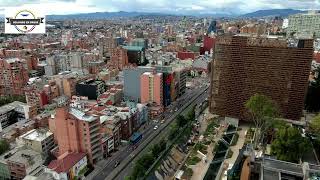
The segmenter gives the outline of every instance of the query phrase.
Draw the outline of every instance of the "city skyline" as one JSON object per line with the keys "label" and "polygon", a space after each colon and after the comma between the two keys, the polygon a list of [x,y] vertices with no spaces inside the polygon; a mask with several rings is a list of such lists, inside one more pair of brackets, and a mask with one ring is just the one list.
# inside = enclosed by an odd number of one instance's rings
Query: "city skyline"
{"label": "city skyline", "polygon": [[225,14],[236,15],[253,12],[258,10],[273,9],[288,9],[286,8],[302,10],[320,9],[320,0],[306,0],[302,1],[294,0],[248,0],[244,2],[239,0],[178,0],[173,2],[168,0],[160,0],[156,1],[144,0],[106,0],[108,1],[99,0],[31,0],[27,2],[22,0],[13,1],[9,0],[0,0],[0,14],[3,14],[5,8],[15,6],[34,6],[43,9],[48,15],[55,14],[59,15],[83,13],[102,12],[116,12],[120,11],[135,12],[152,12],[159,13],[182,14]]}

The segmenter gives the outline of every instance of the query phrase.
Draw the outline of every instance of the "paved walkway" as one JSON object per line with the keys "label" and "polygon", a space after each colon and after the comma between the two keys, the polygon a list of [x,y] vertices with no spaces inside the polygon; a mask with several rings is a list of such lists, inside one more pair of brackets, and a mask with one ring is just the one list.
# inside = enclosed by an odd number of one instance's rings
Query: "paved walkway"
{"label": "paved walkway", "polygon": [[[239,154],[239,150],[243,147],[245,139],[245,132],[250,128],[247,126],[238,126],[243,129],[239,131],[238,130],[239,137],[236,145],[230,147],[230,148],[233,152],[233,154],[231,158],[225,160],[224,163],[226,164],[233,165],[235,162]],[[227,177],[224,172],[222,174],[221,180],[227,180]]]}
{"label": "paved walkway", "polygon": [[[209,169],[210,163],[213,159],[214,155],[213,149],[215,145],[215,143],[211,143],[208,147],[207,152],[209,152],[205,155],[207,155],[207,163],[203,162],[205,161],[201,161],[197,164],[192,166],[189,167],[191,167],[193,171],[193,176],[192,174],[191,180],[202,180],[204,177],[208,169]],[[207,111],[209,110],[207,108],[204,112],[205,116],[203,121],[201,121],[201,127],[200,132],[201,134],[205,132],[206,129],[208,124],[208,120],[214,117],[215,116],[211,114]],[[214,138],[214,142],[216,142],[221,138],[223,130],[223,128],[221,128]],[[199,154],[198,157],[202,158]],[[214,119],[217,121],[218,121],[218,119]]]}

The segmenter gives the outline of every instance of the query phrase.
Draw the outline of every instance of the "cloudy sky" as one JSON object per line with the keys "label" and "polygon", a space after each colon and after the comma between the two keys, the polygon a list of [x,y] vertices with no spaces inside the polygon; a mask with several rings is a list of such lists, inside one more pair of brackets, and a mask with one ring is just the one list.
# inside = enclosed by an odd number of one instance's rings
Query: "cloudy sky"
{"label": "cloudy sky", "polygon": [[320,0],[0,0],[0,13],[6,7],[29,5],[39,7],[44,10],[48,14],[71,14],[75,13],[98,12],[132,11],[145,12],[160,12],[181,14],[192,13],[220,13],[239,14],[246,13],[262,9],[270,9],[289,8],[305,10],[314,9],[320,9]]}

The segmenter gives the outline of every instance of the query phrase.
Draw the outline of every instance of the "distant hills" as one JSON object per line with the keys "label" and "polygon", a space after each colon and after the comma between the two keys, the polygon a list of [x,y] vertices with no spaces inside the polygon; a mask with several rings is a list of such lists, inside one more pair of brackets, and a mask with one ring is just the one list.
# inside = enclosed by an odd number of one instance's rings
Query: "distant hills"
{"label": "distant hills", "polygon": [[244,14],[238,17],[251,18],[259,17],[274,16],[279,16],[286,17],[290,15],[300,13],[304,13],[305,11],[296,10],[292,9],[271,9],[267,10],[260,10],[250,13]]}
{"label": "distant hills", "polygon": [[86,13],[77,14],[63,15],[49,15],[48,14],[47,19],[51,20],[55,19],[53,20],[59,19],[57,20],[70,19],[108,19],[124,17],[133,17],[147,15],[166,15],[168,14],[156,13],[137,12],[130,12],[120,11],[118,12],[104,12]]}
{"label": "distant hills", "polygon": [[[171,15],[175,16],[179,16],[179,14],[159,13],[137,12],[130,12],[120,11],[118,12],[107,12],[85,13],[81,14],[59,15],[48,15],[47,18],[49,20],[54,20],[75,19],[108,19],[126,17],[148,16],[167,16]],[[236,14],[217,14],[213,13],[209,14],[202,14],[198,13],[188,14],[181,14],[181,16],[185,15],[190,16],[190,15],[200,17],[214,17],[218,18],[222,17],[237,18],[237,17],[244,18],[256,18],[270,16],[279,16],[286,17],[293,14],[299,13],[303,13],[304,11],[297,10],[291,9],[271,9],[267,10],[259,10],[254,12],[241,15],[240,16]]]}

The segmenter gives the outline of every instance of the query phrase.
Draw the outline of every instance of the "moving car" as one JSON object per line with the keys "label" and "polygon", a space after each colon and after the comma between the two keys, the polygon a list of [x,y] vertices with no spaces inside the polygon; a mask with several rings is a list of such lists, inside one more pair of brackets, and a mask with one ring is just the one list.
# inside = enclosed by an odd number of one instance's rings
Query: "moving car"
{"label": "moving car", "polygon": [[154,130],[157,130],[158,128],[157,124],[154,128]]}

